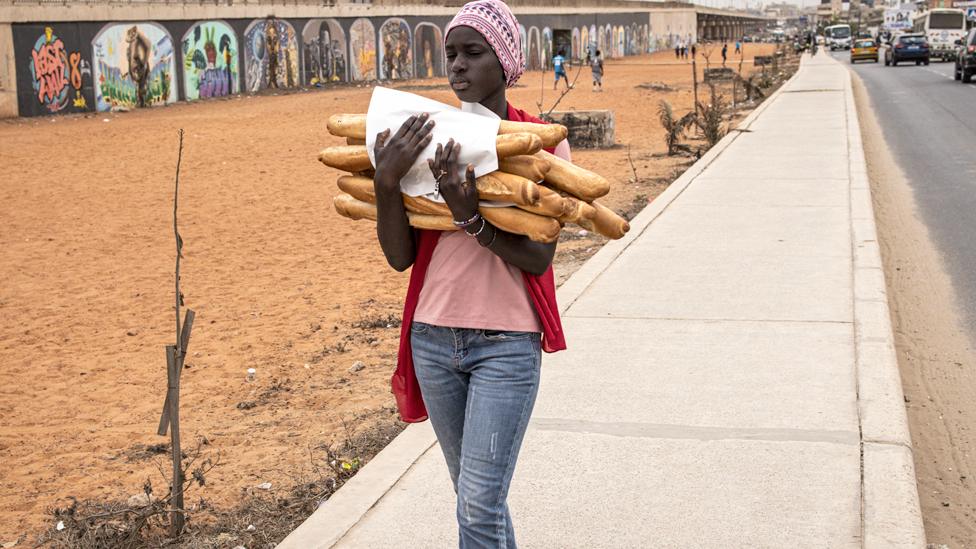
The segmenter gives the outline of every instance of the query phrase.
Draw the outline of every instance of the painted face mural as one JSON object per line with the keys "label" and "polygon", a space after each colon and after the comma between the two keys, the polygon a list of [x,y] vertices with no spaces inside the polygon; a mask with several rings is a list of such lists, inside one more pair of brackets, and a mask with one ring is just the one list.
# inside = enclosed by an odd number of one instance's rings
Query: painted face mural
{"label": "painted face mural", "polygon": [[581,46],[580,55],[585,58],[588,55],[592,56],[595,52],[593,48],[590,47],[589,40],[589,32],[588,28],[584,26],[580,30],[580,48]]}
{"label": "painted face mural", "polygon": [[572,50],[571,54],[573,59],[578,59],[583,56],[581,53],[580,41],[581,35],[579,27],[572,30]]}
{"label": "painted face mural", "polygon": [[445,76],[445,62],[441,30],[437,26],[427,23],[421,23],[416,27],[414,35],[414,57],[416,69],[415,76],[419,78],[429,78],[441,76]]}
{"label": "painted face mural", "polygon": [[175,102],[177,98],[176,85],[176,67],[173,43],[169,34],[162,26],[152,23],[113,23],[105,26],[96,36],[92,44],[97,111],[108,111],[115,107],[135,108]]}
{"label": "painted face mural", "polygon": [[295,31],[291,24],[284,20],[273,18],[268,18],[253,21],[244,32],[245,83],[247,91],[257,91],[270,88],[293,87],[299,85],[299,46]]}
{"label": "painted face mural", "polygon": [[412,46],[410,28],[403,19],[394,18],[387,20],[380,28],[380,78],[389,80],[408,79],[412,77],[413,68],[412,55]]}
{"label": "painted face mural", "polygon": [[347,80],[347,44],[344,32],[336,20],[332,19],[313,19],[308,22],[303,30],[302,36],[304,60],[304,83],[311,85],[333,82],[342,82]]}
{"label": "painted face mural", "polygon": [[529,39],[528,54],[526,58],[526,62],[528,70],[538,70],[542,67],[540,63],[541,57],[541,49],[539,28],[535,27],[531,27],[528,32],[529,34]]}
{"label": "painted face mural", "polygon": [[361,18],[354,21],[350,30],[350,79],[356,81],[377,79],[376,68],[376,47],[375,28],[368,19]]}
{"label": "painted face mural", "polygon": [[190,101],[202,98],[220,97],[238,93],[240,89],[238,69],[239,65],[238,48],[236,33],[225,23],[218,21],[199,22],[191,27],[182,40],[184,96],[186,100]]}

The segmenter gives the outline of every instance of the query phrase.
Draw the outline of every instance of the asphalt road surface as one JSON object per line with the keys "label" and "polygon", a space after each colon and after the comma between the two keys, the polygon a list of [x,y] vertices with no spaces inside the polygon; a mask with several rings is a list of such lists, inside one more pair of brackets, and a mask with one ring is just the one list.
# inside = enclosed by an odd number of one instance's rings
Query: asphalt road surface
{"label": "asphalt road surface", "polygon": [[[914,191],[920,214],[945,262],[958,297],[971,340],[976,341],[976,84],[963,84],[953,79],[954,64],[932,61],[930,65],[900,64],[896,67],[884,67],[883,59],[877,63],[859,62],[852,67],[866,87],[887,143]],[[849,66],[849,52],[838,52],[831,54]]]}

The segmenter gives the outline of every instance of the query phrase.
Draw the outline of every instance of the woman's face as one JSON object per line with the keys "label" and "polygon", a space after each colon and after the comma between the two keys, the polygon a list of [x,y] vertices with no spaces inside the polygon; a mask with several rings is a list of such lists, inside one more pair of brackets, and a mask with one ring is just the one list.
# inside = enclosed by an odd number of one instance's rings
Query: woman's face
{"label": "woman's face", "polygon": [[453,28],[448,35],[445,46],[451,87],[458,99],[464,102],[477,103],[494,94],[505,89],[506,79],[500,63],[493,50],[480,33],[467,25]]}

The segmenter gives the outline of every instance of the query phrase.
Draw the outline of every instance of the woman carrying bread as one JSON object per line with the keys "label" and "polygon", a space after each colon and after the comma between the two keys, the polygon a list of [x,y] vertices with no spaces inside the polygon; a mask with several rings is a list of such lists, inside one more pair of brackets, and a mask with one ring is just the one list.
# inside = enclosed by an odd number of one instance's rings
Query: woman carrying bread
{"label": "woman carrying bread", "polygon": [[[460,147],[453,139],[437,146],[435,157],[427,161],[459,231],[442,232],[411,229],[401,196],[400,181],[432,139],[433,121],[422,115],[409,118],[394,135],[389,128],[377,136],[375,184],[378,238],[389,264],[399,272],[413,266],[405,303],[397,368],[392,381],[402,419],[409,422],[431,421],[448,466],[457,497],[459,544],[462,548],[516,548],[514,531],[506,500],[517,457],[535,401],[540,377],[541,351],[554,352],[566,348],[556,302],[552,262],[556,244],[539,243],[498,229],[478,214],[479,203],[473,168],[457,164]],[[504,120],[543,123],[506,102],[506,91],[523,73],[524,59],[516,18],[501,0],[478,0],[464,5],[448,27],[445,43],[451,89],[461,101],[483,105]],[[564,141],[554,152],[568,160],[568,146]]]}

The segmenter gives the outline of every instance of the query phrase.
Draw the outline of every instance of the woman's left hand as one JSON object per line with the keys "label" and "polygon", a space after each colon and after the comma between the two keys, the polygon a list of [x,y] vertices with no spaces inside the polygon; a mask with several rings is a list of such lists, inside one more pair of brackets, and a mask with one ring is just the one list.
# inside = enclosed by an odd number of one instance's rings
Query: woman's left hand
{"label": "woman's left hand", "polygon": [[429,159],[428,163],[435,179],[439,182],[439,192],[444,198],[456,221],[463,222],[473,218],[478,211],[479,201],[473,166],[469,165],[465,168],[463,178],[458,161],[461,145],[450,139],[446,145],[438,145],[434,159]]}

